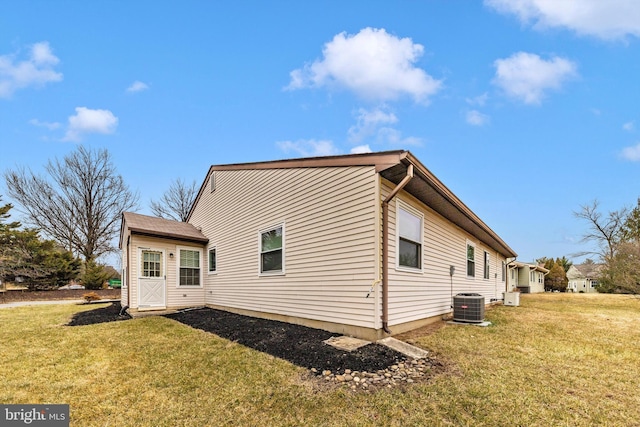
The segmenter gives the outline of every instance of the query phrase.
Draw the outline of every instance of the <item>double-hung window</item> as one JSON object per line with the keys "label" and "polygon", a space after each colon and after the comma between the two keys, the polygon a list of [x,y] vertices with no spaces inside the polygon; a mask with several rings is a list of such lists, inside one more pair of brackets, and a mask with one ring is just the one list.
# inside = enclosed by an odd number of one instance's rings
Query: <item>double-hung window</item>
{"label": "double-hung window", "polygon": [[423,232],[422,217],[415,214],[402,206],[398,206],[398,254],[397,263],[398,267],[421,270],[422,266],[422,240]]}
{"label": "double-hung window", "polygon": [[489,253],[485,251],[484,252],[484,279],[489,279],[490,273],[490,262]]}
{"label": "double-hung window", "polygon": [[472,243],[467,243],[466,253],[467,263],[467,277],[475,277],[475,247]]}
{"label": "double-hung window", "polygon": [[179,252],[179,286],[201,286],[200,277],[200,250],[180,249]]}
{"label": "double-hung window", "polygon": [[284,273],[284,225],[280,225],[273,228],[264,230],[260,232],[260,274],[275,274]]}
{"label": "double-hung window", "polygon": [[210,247],[208,253],[208,274],[212,274],[217,272],[217,254],[216,247]]}

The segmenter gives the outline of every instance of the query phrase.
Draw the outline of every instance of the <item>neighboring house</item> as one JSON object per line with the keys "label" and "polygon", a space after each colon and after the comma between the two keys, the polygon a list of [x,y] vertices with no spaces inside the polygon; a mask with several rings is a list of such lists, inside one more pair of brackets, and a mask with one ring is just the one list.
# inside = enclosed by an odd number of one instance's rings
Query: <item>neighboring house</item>
{"label": "neighboring house", "polygon": [[579,265],[571,265],[567,272],[567,277],[568,281],[567,292],[589,293],[593,293],[597,292],[598,278],[603,266],[602,264],[588,263],[584,263]]}
{"label": "neighboring house", "polygon": [[452,295],[463,292],[483,294],[486,303],[501,298],[506,286],[506,262],[517,254],[408,151],[387,152],[215,166],[210,168],[197,196],[186,224],[132,213],[123,214],[120,242],[123,270],[122,302],[130,311],[205,306],[252,316],[285,321],[369,339],[400,333],[424,325],[451,311]]}
{"label": "neighboring house", "polygon": [[508,264],[509,272],[509,288],[512,289],[518,288],[522,293],[541,293],[545,291],[544,284],[544,278],[550,271],[543,266],[533,263],[526,263],[517,261],[513,261]]}

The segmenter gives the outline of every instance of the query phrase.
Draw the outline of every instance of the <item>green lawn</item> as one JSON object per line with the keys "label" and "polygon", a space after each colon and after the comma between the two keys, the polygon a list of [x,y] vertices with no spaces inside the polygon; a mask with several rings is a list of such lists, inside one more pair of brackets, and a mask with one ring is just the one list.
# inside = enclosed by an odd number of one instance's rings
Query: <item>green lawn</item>
{"label": "green lawn", "polygon": [[72,426],[165,426],[274,425],[345,426],[349,425],[454,426],[640,426],[640,299],[628,296],[548,294],[521,296],[521,307],[496,307],[486,312],[492,327],[446,325],[432,334],[412,337],[413,343],[428,349],[447,365],[447,371],[424,385],[368,393],[328,387],[318,380],[307,378],[305,370],[278,359],[161,317],[78,327],[63,326],[74,312],[96,308],[64,305],[0,309],[0,403],[70,403]]}

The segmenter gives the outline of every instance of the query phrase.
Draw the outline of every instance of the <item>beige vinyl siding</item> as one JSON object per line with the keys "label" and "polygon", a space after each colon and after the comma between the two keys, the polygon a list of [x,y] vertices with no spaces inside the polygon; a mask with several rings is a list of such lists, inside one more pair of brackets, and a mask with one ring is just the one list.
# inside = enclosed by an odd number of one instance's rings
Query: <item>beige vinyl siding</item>
{"label": "beige vinyl siding", "polygon": [[[504,289],[504,284],[501,280],[499,266],[503,257],[405,192],[401,191],[390,203],[389,216],[389,325],[391,326],[444,314],[450,312],[452,287],[449,269],[452,264],[455,268],[453,279],[453,295],[460,293],[478,293],[484,296],[487,304],[494,298],[501,298],[501,293]],[[397,204],[399,200],[424,214],[423,231],[422,272],[410,272],[396,268],[396,247],[397,243],[396,224]],[[466,269],[466,247],[468,241],[475,245],[475,258],[476,274],[475,278],[467,278]],[[490,254],[490,279],[483,279],[484,257],[484,250]],[[392,190],[393,184],[382,178],[382,200]]]}
{"label": "beige vinyl siding", "polygon": [[[217,274],[205,276],[206,304],[372,328],[375,324],[374,312],[377,293],[365,298],[377,275],[376,248],[377,176],[373,167],[337,167],[333,168],[317,168],[215,171],[216,187],[214,192],[206,188],[192,214],[190,223],[201,228],[217,251]],[[284,275],[261,276],[259,270],[259,231],[281,225],[284,229]]]}
{"label": "beige vinyl siding", "polygon": [[[192,244],[165,239],[142,236],[135,234],[131,236],[130,251],[130,284],[136,283],[136,286],[131,286],[130,293],[131,296],[130,307],[134,309],[138,307],[138,289],[137,282],[140,275],[140,263],[139,256],[141,248],[164,251],[163,264],[164,262],[164,273],[166,277],[165,286],[166,307],[178,307],[199,306],[204,305],[204,287],[177,287],[177,266],[178,256],[177,247],[192,249]],[[206,277],[206,259],[201,260],[201,270]],[[206,250],[201,246],[193,245],[193,249],[201,249],[204,255]],[[170,257],[170,253],[174,254],[173,258]]]}

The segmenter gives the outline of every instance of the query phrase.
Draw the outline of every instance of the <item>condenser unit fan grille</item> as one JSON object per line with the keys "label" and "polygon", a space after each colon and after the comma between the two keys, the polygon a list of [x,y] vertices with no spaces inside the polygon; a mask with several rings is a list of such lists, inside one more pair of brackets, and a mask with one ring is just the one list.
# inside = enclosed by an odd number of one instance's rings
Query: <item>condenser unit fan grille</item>
{"label": "condenser unit fan grille", "polygon": [[458,294],[453,297],[453,320],[455,321],[473,323],[480,323],[484,321],[485,303],[485,297],[479,294]]}

